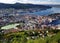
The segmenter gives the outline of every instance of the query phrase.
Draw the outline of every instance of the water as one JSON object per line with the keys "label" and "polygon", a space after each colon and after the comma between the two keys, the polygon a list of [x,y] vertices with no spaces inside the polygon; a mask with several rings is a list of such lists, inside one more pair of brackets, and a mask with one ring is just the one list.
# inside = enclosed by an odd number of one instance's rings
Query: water
{"label": "water", "polygon": [[59,20],[55,20],[50,23],[50,24],[59,25],[60,25],[60,18]]}
{"label": "water", "polygon": [[[60,13],[60,8],[58,7],[51,7],[53,8],[49,9],[37,12],[31,13],[33,14],[40,15],[44,15],[44,16],[56,13]],[[50,24],[59,25],[60,25],[60,19],[58,20],[56,20],[50,23]]]}
{"label": "water", "polygon": [[32,13],[30,14],[42,15],[47,15],[56,13],[60,13],[60,7],[53,7],[50,9],[44,10]]}

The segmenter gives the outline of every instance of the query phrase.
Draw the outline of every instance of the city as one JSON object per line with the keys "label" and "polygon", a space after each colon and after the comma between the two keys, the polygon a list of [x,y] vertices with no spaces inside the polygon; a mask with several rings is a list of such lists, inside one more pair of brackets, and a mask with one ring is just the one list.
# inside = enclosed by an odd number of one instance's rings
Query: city
{"label": "city", "polygon": [[51,5],[52,4],[45,4],[47,5],[43,4],[36,4],[26,3],[28,4],[21,3],[17,3],[17,2],[13,4],[1,3],[0,4],[0,43],[60,43],[60,6],[59,8],[60,5],[58,5],[55,3]]}

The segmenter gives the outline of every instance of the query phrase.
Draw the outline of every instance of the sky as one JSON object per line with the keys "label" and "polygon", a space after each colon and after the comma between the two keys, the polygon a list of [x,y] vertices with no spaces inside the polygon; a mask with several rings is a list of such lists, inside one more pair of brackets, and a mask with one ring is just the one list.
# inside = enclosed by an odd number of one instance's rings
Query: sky
{"label": "sky", "polygon": [[11,4],[18,3],[27,3],[38,4],[60,4],[60,0],[0,0],[0,3],[7,3]]}

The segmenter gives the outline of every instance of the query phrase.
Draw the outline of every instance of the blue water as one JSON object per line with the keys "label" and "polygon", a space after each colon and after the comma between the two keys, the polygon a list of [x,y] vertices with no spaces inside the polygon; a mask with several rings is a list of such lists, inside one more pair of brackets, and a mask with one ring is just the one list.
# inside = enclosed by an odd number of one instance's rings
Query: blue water
{"label": "blue water", "polygon": [[52,7],[52,8],[45,10],[40,11],[32,13],[30,14],[41,15],[47,15],[56,13],[60,13],[60,7]]}

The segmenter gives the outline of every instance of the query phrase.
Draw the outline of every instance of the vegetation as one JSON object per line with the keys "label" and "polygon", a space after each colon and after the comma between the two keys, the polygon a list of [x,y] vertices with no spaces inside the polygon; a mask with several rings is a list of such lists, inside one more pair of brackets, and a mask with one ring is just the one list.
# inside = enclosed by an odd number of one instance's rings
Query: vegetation
{"label": "vegetation", "polygon": [[[52,33],[48,33],[48,35],[52,35],[50,38],[50,36],[43,37],[45,38],[41,37],[36,37],[38,38],[34,37],[36,38],[32,38],[32,36],[39,36],[39,33],[37,31],[31,30],[33,31],[29,30],[31,31],[25,31],[12,33],[4,34],[4,35],[0,33],[0,43],[60,43],[60,31],[57,30],[58,32],[54,34],[57,34],[55,35],[50,34]],[[54,33],[54,31],[49,31],[52,32]],[[33,34],[33,32],[34,32],[34,33]],[[28,38],[27,39],[27,37],[28,37]],[[56,31],[56,30],[55,30],[55,31]]]}

